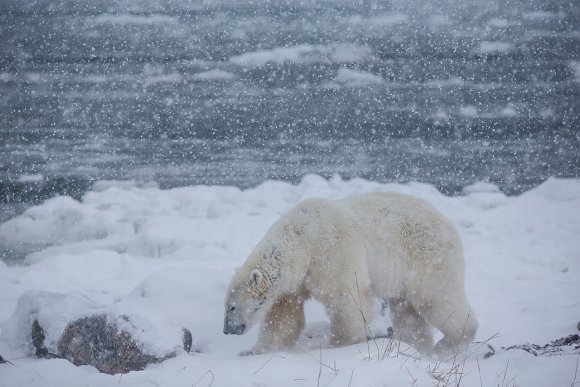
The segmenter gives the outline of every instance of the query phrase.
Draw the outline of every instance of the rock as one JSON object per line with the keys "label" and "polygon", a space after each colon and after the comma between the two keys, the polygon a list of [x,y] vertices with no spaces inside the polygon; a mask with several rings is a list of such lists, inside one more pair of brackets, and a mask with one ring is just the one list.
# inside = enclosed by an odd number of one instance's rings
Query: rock
{"label": "rock", "polygon": [[54,358],[59,356],[50,353],[44,344],[46,336],[44,331],[36,318],[33,322],[31,330],[31,337],[32,343],[36,351],[34,355],[38,358]]}
{"label": "rock", "polygon": [[488,344],[487,347],[487,349],[483,356],[484,359],[487,359],[495,355],[496,353],[495,348],[492,346]]}
{"label": "rock", "polygon": [[144,369],[148,364],[157,363],[174,356],[176,352],[171,352],[161,358],[144,352],[143,346],[134,340],[130,334],[119,328],[116,322],[108,321],[106,313],[78,319],[69,323],[66,327],[58,343],[59,356],[68,360],[77,365],[92,365],[101,372],[109,374],[125,373]]}
{"label": "rock", "polygon": [[186,328],[182,328],[183,336],[183,349],[188,353],[190,353],[192,347],[193,341],[192,335],[190,331]]}
{"label": "rock", "polygon": [[550,343],[551,346],[558,347],[563,347],[565,346],[572,347],[575,349],[580,349],[580,335],[576,334],[573,334],[566,337],[555,340]]}
{"label": "rock", "polygon": [[576,355],[580,354],[580,336],[577,334],[573,334],[566,337],[560,338],[542,346],[539,345],[526,343],[522,345],[515,345],[502,349],[509,350],[518,349],[523,350],[535,356],[571,355]]}
{"label": "rock", "polygon": [[[166,277],[145,281],[126,297],[109,305],[94,300],[86,294],[74,292],[68,294],[40,291],[27,291],[20,296],[15,310],[9,318],[0,324],[0,340],[21,353],[39,358],[64,358],[77,365],[91,365],[104,373],[115,374],[144,369],[147,365],[160,362],[174,356],[183,348],[187,353],[200,352],[199,343],[194,342],[191,332],[184,328],[183,321],[188,321],[189,315],[185,313],[170,314],[162,312],[168,310],[174,311],[184,302],[173,293],[169,294],[165,291]],[[177,295],[192,293],[178,288]],[[165,309],[167,302],[174,303]]]}
{"label": "rock", "polygon": [[0,364],[5,364],[7,363],[13,365],[11,362],[5,359],[0,355]]}

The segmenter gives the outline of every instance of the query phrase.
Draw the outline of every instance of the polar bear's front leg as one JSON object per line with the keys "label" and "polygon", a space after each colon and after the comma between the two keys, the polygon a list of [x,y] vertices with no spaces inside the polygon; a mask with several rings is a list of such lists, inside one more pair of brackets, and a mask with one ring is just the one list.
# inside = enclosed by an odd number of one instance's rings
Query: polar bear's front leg
{"label": "polar bear's front leg", "polygon": [[371,320],[371,312],[367,306],[371,304],[366,300],[360,300],[363,302],[358,302],[355,295],[345,294],[338,297],[332,297],[331,301],[324,302],[330,319],[330,337],[329,344],[335,347],[348,345],[361,342],[367,339],[368,322]]}
{"label": "polar bear's front leg", "polygon": [[258,340],[252,350],[243,353],[244,355],[268,352],[291,347],[296,344],[305,325],[304,302],[308,297],[305,291],[293,294],[287,294],[278,298],[270,310],[261,326]]}

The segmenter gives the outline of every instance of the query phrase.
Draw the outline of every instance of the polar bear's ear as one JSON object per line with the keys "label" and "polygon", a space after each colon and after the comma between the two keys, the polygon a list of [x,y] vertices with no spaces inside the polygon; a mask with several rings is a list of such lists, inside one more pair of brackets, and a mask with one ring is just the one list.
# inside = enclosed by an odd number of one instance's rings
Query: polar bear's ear
{"label": "polar bear's ear", "polygon": [[251,274],[250,278],[252,283],[254,286],[258,286],[262,283],[263,279],[263,275],[261,271],[257,269],[254,269],[251,273]]}

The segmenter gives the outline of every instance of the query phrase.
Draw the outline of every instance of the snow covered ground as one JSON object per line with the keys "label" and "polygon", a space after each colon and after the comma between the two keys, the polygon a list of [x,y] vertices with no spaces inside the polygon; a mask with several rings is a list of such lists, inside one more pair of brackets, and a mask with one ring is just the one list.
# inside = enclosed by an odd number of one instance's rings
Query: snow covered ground
{"label": "snow covered ground", "polygon": [[[381,184],[358,179],[345,181],[337,177],[327,180],[311,174],[295,185],[271,180],[247,191],[225,186],[194,186],[165,190],[137,183],[100,181],[78,202],[68,197],[53,198],[0,225],[0,244],[14,252],[29,253],[23,265],[0,264],[0,354],[13,364],[0,364],[0,386],[253,386],[423,386],[446,385],[485,386],[568,386],[579,383],[578,355],[536,357],[522,350],[504,351],[500,348],[527,342],[541,344],[578,332],[580,317],[580,179],[550,179],[535,189],[514,197],[506,197],[493,184],[479,183],[466,188],[463,196],[447,197],[428,184]],[[244,357],[237,354],[251,346],[256,338],[256,328],[244,336],[225,336],[222,331],[224,293],[231,275],[276,218],[303,199],[314,196],[337,198],[373,191],[395,191],[423,197],[448,216],[459,229],[465,246],[467,273],[467,292],[480,321],[480,327],[472,351],[446,364],[416,357],[405,345],[391,347],[388,338],[341,348],[329,348],[324,345],[328,322],[320,305],[310,301],[307,308],[307,333],[293,351]],[[151,350],[178,348],[182,326],[192,331],[196,354],[179,350],[176,357],[125,375],[106,375],[89,366],[77,367],[67,361],[36,359],[30,356],[31,344],[25,339],[33,316],[45,322],[49,349],[68,319],[97,311],[130,316],[144,334],[143,344]],[[372,327],[384,332],[389,318],[379,316]],[[488,343],[496,349],[496,355],[483,359]]]}

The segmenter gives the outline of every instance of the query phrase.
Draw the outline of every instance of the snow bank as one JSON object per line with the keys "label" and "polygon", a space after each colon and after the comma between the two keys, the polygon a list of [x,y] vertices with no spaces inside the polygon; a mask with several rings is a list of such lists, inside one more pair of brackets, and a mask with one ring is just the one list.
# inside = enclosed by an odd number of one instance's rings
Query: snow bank
{"label": "snow bank", "polygon": [[[123,376],[120,383],[128,386],[143,384],[237,386],[242,385],[289,386],[301,381],[309,385],[375,385],[380,384],[430,386],[437,384],[454,384],[452,365],[418,358],[407,346],[392,347],[387,338],[333,350],[325,346],[329,323],[320,305],[312,301],[307,304],[307,331],[293,351],[241,358],[236,354],[252,346],[258,330],[254,329],[244,336],[222,335],[223,300],[228,280],[269,226],[283,213],[308,196],[339,198],[371,191],[394,191],[423,197],[449,217],[461,233],[465,248],[467,292],[481,322],[476,341],[488,341],[498,352],[488,360],[480,357],[487,343],[464,362],[460,386],[499,385],[504,379],[520,385],[569,385],[573,380],[577,356],[536,357],[519,350],[504,351],[500,348],[527,342],[542,344],[576,332],[580,313],[580,262],[578,236],[580,232],[580,179],[548,179],[544,184],[517,197],[507,197],[492,183],[477,183],[465,188],[463,196],[447,197],[428,184],[381,184],[358,179],[345,181],[337,177],[327,180],[317,176],[307,176],[297,185],[271,181],[249,190],[214,186],[196,186],[165,190],[135,183],[100,182],[78,202],[68,197],[53,198],[0,225],[0,244],[25,251],[32,246],[38,250],[26,258],[26,265],[8,266],[0,261],[0,354],[15,365],[0,364],[0,386],[41,385],[75,386],[81,384],[104,386],[119,382],[119,378],[98,373],[91,367],[77,367],[64,360],[17,359],[31,353],[29,334],[33,319],[43,322],[51,349],[67,321],[88,314],[104,312],[111,316],[130,316],[131,326],[127,326],[149,350],[170,351],[180,344],[182,327],[190,329],[198,353],[188,355],[181,351],[175,358]],[[388,327],[388,316],[372,322],[378,333]]]}
{"label": "snow bank", "polygon": [[80,317],[98,308],[97,304],[81,293],[73,292],[66,294],[31,290],[26,292],[19,297],[17,306],[13,315],[1,325],[2,331],[1,338],[14,348],[21,349],[28,355],[32,355],[34,351],[30,334],[34,322],[38,321],[43,328],[46,335],[45,344],[50,353],[57,353],[57,342],[67,323],[72,319]]}

